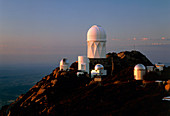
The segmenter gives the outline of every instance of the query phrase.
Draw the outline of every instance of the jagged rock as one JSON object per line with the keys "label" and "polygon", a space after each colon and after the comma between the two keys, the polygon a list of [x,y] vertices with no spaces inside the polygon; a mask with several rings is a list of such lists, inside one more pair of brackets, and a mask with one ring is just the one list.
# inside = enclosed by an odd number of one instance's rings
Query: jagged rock
{"label": "jagged rock", "polygon": [[78,70],[78,62],[77,61],[71,64],[70,69],[74,70]]}

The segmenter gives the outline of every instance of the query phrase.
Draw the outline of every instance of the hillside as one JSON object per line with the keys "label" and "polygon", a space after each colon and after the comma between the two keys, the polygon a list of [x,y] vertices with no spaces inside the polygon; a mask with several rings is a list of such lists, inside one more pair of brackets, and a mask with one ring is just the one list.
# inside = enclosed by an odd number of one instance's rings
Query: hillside
{"label": "hillside", "polygon": [[169,105],[167,102],[163,102],[162,99],[167,93],[164,90],[164,86],[158,86],[154,83],[143,87],[137,84],[137,83],[133,78],[133,66],[138,63],[142,63],[145,65],[153,65],[144,55],[136,51],[128,52],[127,51],[116,54],[112,53],[107,54],[108,62],[112,56],[115,60],[115,66],[114,75],[109,75],[104,78],[101,86],[97,83],[92,80],[88,75],[82,75],[81,77],[77,77],[76,73],[77,71],[77,63],[72,63],[71,70],[67,72],[63,71],[59,71],[59,68],[56,68],[51,74],[44,77],[31,88],[27,93],[22,95],[18,97],[16,101],[8,106],[2,107],[0,114],[6,116],[4,115],[13,116],[27,116],[48,115],[52,116],[59,115],[105,115],[134,115],[141,116],[146,115],[159,116],[168,116]]}

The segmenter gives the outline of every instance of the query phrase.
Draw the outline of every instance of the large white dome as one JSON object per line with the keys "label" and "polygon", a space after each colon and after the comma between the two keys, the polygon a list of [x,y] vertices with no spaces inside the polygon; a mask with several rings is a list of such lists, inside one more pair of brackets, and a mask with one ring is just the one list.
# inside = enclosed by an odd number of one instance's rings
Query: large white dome
{"label": "large white dome", "polygon": [[144,65],[142,64],[137,64],[134,68],[134,70],[145,70],[146,69]]}
{"label": "large white dome", "polygon": [[106,34],[104,30],[101,26],[97,25],[94,25],[88,30],[87,35],[87,41],[106,41]]}

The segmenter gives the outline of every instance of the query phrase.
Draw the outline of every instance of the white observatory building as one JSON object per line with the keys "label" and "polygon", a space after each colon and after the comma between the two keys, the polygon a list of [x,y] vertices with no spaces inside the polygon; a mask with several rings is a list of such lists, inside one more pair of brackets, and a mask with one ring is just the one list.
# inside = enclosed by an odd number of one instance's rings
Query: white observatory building
{"label": "white observatory building", "polygon": [[95,25],[94,25],[88,30],[87,35],[87,57],[90,58],[106,58],[106,35],[104,30],[101,26]]}
{"label": "white observatory building", "polygon": [[[106,34],[104,30],[101,26],[97,25],[94,25],[88,30],[87,35],[87,56],[78,56],[78,70],[82,72],[87,72],[89,74],[93,68],[96,64],[100,64],[105,66],[106,61],[107,63],[106,56]],[[99,69],[97,73],[94,69],[92,73],[94,74],[96,72],[97,75],[102,72],[102,73],[104,73],[100,70]]]}
{"label": "white observatory building", "polygon": [[146,69],[144,65],[142,64],[137,64],[134,68],[134,79],[137,80],[143,80],[143,77],[146,73]]}
{"label": "white observatory building", "polygon": [[153,72],[154,70],[154,66],[146,66],[147,70],[147,72]]}
{"label": "white observatory building", "polygon": [[89,59],[85,56],[78,56],[78,70],[80,70],[84,72],[88,72],[89,74]]}
{"label": "white observatory building", "polygon": [[95,75],[98,76],[107,75],[107,71],[105,69],[104,71],[104,66],[101,64],[96,64],[94,68],[96,69],[94,70],[92,70],[91,73],[91,77],[92,79]]}
{"label": "white observatory building", "polygon": [[160,71],[164,71],[163,70],[165,66],[164,64],[155,64],[156,68]]}
{"label": "white observatory building", "polygon": [[60,62],[60,70],[67,71],[69,68],[69,62],[67,58],[63,58]]}

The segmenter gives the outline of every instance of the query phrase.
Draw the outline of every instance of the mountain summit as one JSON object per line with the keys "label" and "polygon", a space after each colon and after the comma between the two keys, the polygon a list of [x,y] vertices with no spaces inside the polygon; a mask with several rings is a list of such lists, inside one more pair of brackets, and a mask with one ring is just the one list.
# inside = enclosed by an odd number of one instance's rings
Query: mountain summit
{"label": "mountain summit", "polygon": [[[8,106],[3,106],[0,112],[1,115],[16,116],[36,116],[41,115],[45,116],[47,115],[51,116],[62,115],[136,115],[140,116],[147,115],[166,115],[168,108],[168,104],[161,101],[161,100],[164,95],[163,88],[154,84],[149,85],[145,87],[138,85],[134,79],[133,74],[133,68],[136,64],[141,63],[147,66],[152,64],[144,55],[137,51],[130,51],[132,52],[124,51],[126,52],[114,53],[108,53],[107,56],[108,63],[111,63],[113,58],[114,63],[114,67],[113,74],[110,74],[103,78],[101,85],[91,79],[88,74],[81,75],[80,77],[77,77],[77,62],[73,63],[70,71],[61,71],[57,67],[51,74],[44,77],[38,82],[26,93],[19,96],[13,103]],[[108,67],[108,70],[112,71],[112,67]]]}

